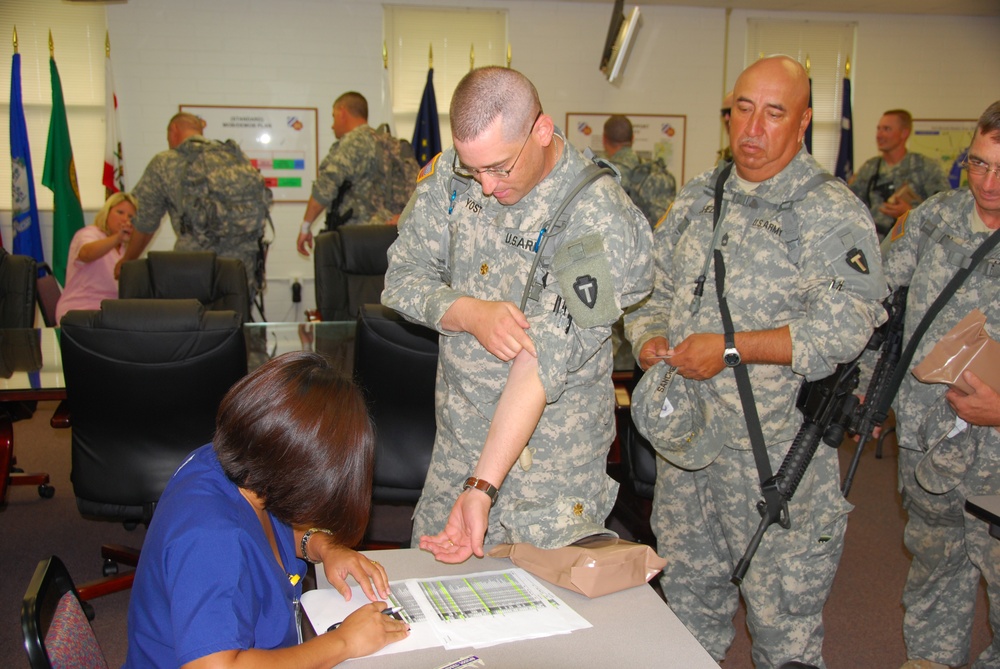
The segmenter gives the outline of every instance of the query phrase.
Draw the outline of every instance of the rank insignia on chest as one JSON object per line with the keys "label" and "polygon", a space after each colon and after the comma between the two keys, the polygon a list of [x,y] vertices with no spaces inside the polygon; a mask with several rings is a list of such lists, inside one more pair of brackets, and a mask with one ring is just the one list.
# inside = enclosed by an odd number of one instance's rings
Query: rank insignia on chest
{"label": "rank insignia on chest", "polygon": [[598,288],[597,280],[593,277],[589,275],[578,276],[573,285],[574,290],[577,296],[584,305],[593,310],[597,300]]}
{"label": "rank insignia on chest", "polygon": [[866,275],[870,273],[869,265],[864,252],[857,248],[853,248],[847,252],[846,257],[847,264],[855,270]]}
{"label": "rank insignia on chest", "polygon": [[488,264],[484,263],[482,263],[480,269],[480,274],[484,276],[488,273],[489,269],[489,268]]}

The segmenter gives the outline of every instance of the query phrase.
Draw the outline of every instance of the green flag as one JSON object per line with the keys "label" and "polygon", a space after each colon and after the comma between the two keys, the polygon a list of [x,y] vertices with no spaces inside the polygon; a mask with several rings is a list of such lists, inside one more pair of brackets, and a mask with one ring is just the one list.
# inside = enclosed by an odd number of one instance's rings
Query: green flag
{"label": "green flag", "polygon": [[52,105],[47,148],[42,179],[42,184],[52,190],[54,195],[53,230],[53,273],[64,286],[70,244],[75,232],[84,226],[84,220],[71,144],[61,83],[54,58],[50,58]]}

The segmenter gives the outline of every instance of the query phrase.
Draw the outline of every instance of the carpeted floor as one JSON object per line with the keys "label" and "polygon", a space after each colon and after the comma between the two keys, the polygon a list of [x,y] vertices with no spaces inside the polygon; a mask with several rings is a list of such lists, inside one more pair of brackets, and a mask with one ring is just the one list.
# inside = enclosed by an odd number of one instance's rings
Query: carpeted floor
{"label": "carpeted floor", "polygon": [[[850,517],[845,551],[825,613],[826,637],[824,655],[830,669],[896,669],[906,660],[901,633],[902,610],[899,601],[909,560],[901,541],[904,518],[895,489],[896,463],[895,448],[889,448],[885,458],[876,461],[869,447],[862,460],[850,499],[856,506]],[[70,457],[70,432],[53,430],[48,423],[56,403],[40,403],[34,419],[15,424],[15,453],[24,470],[49,472],[57,489],[54,499],[40,499],[33,487],[11,488],[6,508],[0,512],[0,622],[0,666],[17,669],[28,666],[17,621],[23,592],[39,560],[53,554],[62,558],[77,583],[101,577],[100,545],[104,542],[140,546],[145,531],[141,528],[129,533],[117,524],[85,520],[78,514],[69,481]],[[128,596],[127,592],[94,600],[96,633],[111,667],[120,667],[125,655]],[[722,666],[726,669],[752,669],[742,610],[736,619],[737,637]],[[379,521],[388,528],[384,540],[408,535],[408,514],[395,509],[377,509]],[[985,620],[985,597],[981,588],[973,637],[973,657],[989,643],[990,633]],[[109,417],[115,403],[109,400]],[[842,449],[842,461],[850,455]]]}

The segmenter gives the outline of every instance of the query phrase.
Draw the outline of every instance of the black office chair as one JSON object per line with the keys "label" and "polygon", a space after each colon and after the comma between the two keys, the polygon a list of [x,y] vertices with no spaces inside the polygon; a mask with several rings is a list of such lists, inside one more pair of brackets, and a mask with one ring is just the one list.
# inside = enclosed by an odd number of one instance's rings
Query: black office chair
{"label": "black office chair", "polygon": [[[432,330],[406,321],[394,311],[378,304],[365,304],[358,317],[355,344],[354,372],[356,381],[365,393],[377,435],[373,489],[373,504],[415,505],[421,493],[429,464],[436,431],[435,403],[434,398],[438,351],[438,334]],[[374,548],[380,528],[368,526],[366,546]],[[399,544],[407,548],[409,542],[408,538]]]}
{"label": "black office chair", "polygon": [[363,305],[379,303],[387,267],[387,251],[397,237],[398,231],[395,225],[357,225],[340,227],[336,230],[318,235],[315,241],[314,258],[315,289],[320,321],[354,320]]}
{"label": "black office chair", "polygon": [[50,669],[54,667],[97,667],[106,668],[107,664],[89,620],[93,618],[93,610],[80,596],[65,566],[58,557],[53,556],[40,562],[35,571],[23,599],[21,611],[21,623],[24,645],[31,669]]}
{"label": "black office chair", "polygon": [[[30,329],[34,328],[35,312],[37,264],[35,260],[28,256],[10,254],[0,247],[0,328],[7,330],[3,348],[3,376],[8,379],[14,371],[36,371],[42,366],[37,339],[32,340]],[[37,485],[41,497],[52,497],[54,490],[49,484],[49,474],[40,472],[25,473],[16,467],[16,459],[13,453],[13,441],[12,422],[32,417],[37,405],[35,401],[0,402],[0,474],[0,506],[5,502],[7,485]]]}
{"label": "black office chair", "polygon": [[[124,522],[127,527],[149,523],[161,493],[177,467],[192,450],[212,440],[218,404],[231,385],[247,373],[246,351],[240,318],[234,311],[208,311],[195,300],[105,300],[100,311],[69,311],[61,321],[61,347],[72,436],[72,482],[79,510],[83,516]],[[104,547],[106,575],[115,573],[118,562],[132,563],[134,551]],[[124,579],[108,586],[107,593],[130,586]]]}
{"label": "black office chair", "polygon": [[[657,455],[648,440],[639,433],[632,419],[630,409],[616,410],[617,431],[620,449],[621,467],[616,471],[620,485],[618,495],[610,517],[616,519],[631,533],[635,540],[655,548],[656,540],[649,523],[656,477]],[[637,366],[633,376],[624,384],[629,396],[643,373]]]}
{"label": "black office chair", "polygon": [[210,251],[152,251],[144,258],[122,263],[119,284],[119,299],[196,299],[210,311],[234,311],[239,315],[241,322],[249,322],[251,308],[247,280],[242,261],[236,258],[220,257]]}

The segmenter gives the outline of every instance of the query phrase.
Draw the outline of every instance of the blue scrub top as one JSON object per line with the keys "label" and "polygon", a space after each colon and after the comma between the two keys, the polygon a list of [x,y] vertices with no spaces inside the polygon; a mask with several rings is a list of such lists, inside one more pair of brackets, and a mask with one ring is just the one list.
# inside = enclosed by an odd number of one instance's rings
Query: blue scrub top
{"label": "blue scrub top", "polygon": [[211,444],[196,449],[175,473],[161,497],[142,548],[129,606],[127,668],[175,667],[216,652],[254,648],[273,649],[297,644],[295,609],[307,565],[296,556],[292,528],[271,516],[278,548],[285,570],[278,564],[255,511],[222,470]]}

